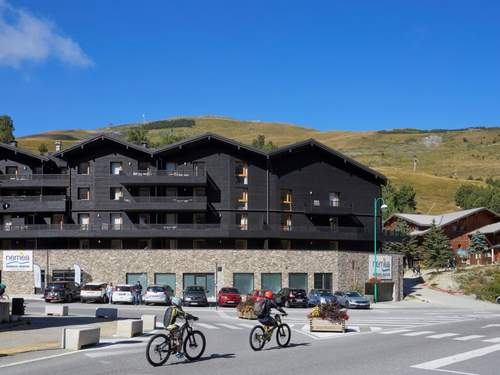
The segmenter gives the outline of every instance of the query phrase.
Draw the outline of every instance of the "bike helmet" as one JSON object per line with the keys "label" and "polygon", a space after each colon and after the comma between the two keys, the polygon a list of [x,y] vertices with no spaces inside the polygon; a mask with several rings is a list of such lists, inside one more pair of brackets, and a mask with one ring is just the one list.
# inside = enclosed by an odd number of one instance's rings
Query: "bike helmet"
{"label": "bike helmet", "polygon": [[264,298],[271,299],[273,298],[273,292],[270,290],[266,290],[264,296],[266,297]]}
{"label": "bike helmet", "polygon": [[182,302],[181,298],[177,297],[173,297],[172,300],[172,305],[177,306],[181,306],[182,304]]}

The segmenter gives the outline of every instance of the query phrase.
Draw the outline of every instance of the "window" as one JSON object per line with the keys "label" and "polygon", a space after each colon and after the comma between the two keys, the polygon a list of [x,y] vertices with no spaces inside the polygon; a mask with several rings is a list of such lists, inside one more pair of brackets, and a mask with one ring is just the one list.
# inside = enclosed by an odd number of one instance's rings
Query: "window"
{"label": "window", "polygon": [[123,221],[121,213],[111,213],[110,218],[111,229],[114,230],[121,230],[122,228]]}
{"label": "window", "polygon": [[282,189],[281,192],[281,204],[282,210],[287,211],[292,211],[292,202],[293,204],[292,195],[292,191],[287,189]]}
{"label": "window", "polygon": [[122,241],[123,240],[117,239],[112,239],[111,242],[111,248],[114,249],[122,249],[123,246]]}
{"label": "window", "polygon": [[248,190],[246,189],[240,189],[239,194],[237,201],[237,208],[241,210],[247,210],[248,208]]}
{"label": "window", "polygon": [[167,188],[166,189],[166,196],[174,197],[178,196],[177,188],[175,187],[169,187]]}
{"label": "window", "polygon": [[138,167],[139,171],[143,172],[145,174],[149,174],[150,170],[150,163],[146,161],[139,161],[138,163]]}
{"label": "window", "polygon": [[167,162],[166,164],[166,168],[165,168],[167,172],[167,175],[175,175],[177,167],[176,163],[174,162]]}
{"label": "window", "polygon": [[206,196],[206,192],[204,187],[194,187],[193,190],[193,195],[199,197],[201,197]]}
{"label": "window", "polygon": [[338,241],[329,241],[329,249],[332,250],[337,250],[339,249],[339,245]]}
{"label": "window", "polygon": [[248,216],[246,213],[242,213],[240,214],[236,214],[236,224],[239,228],[241,230],[248,230]]}
{"label": "window", "polygon": [[193,241],[193,249],[203,249],[207,248],[206,240],[202,239],[196,239],[194,240]]}
{"label": "window", "polygon": [[314,276],[314,289],[321,289],[332,290],[332,274],[330,273],[315,273]]}
{"label": "window", "polygon": [[89,200],[90,198],[90,189],[87,187],[83,188],[78,188],[78,200]]}
{"label": "window", "polygon": [[239,239],[235,240],[235,249],[247,249],[247,240],[242,239]]}
{"label": "window", "polygon": [[138,281],[139,281],[142,287],[143,294],[145,292],[148,285],[148,282],[147,273],[127,273],[126,276],[126,283],[129,284],[134,285]]}
{"label": "window", "polygon": [[77,173],[81,175],[89,175],[90,173],[90,167],[89,162],[81,162],[78,164],[78,168]]}
{"label": "window", "polygon": [[139,239],[138,242],[138,248],[141,249],[151,249],[151,239]]}
{"label": "window", "polygon": [[167,286],[171,289],[174,294],[175,294],[176,286],[176,274],[174,273],[155,273],[154,277],[154,281],[156,285]]}
{"label": "window", "polygon": [[110,199],[113,200],[123,200],[124,196],[123,195],[123,189],[119,187],[112,187],[114,188],[110,188]]}
{"label": "window", "polygon": [[236,183],[238,184],[242,184],[247,185],[248,183],[248,165],[246,162],[240,161],[236,161],[235,171],[236,179]]}
{"label": "window", "polygon": [[122,162],[111,162],[110,165],[110,174],[115,175],[121,175],[123,171],[123,167]]}
{"label": "window", "polygon": [[193,170],[194,176],[201,176],[204,174],[205,168],[205,163],[203,162],[193,162]]}
{"label": "window", "polygon": [[281,217],[281,226],[283,231],[291,231],[292,229],[292,215],[290,214],[282,214]]}
{"label": "window", "polygon": [[307,292],[308,286],[307,273],[289,273],[289,288],[302,289],[306,290]]}
{"label": "window", "polygon": [[148,213],[142,213],[144,214],[139,214],[139,224],[145,225],[150,224],[150,214]]}
{"label": "window", "polygon": [[330,217],[329,220],[329,224],[330,228],[332,231],[336,231],[338,228],[338,217]]}
{"label": "window", "polygon": [[166,219],[166,224],[173,225],[177,224],[177,214],[173,213],[167,213],[165,217]]}
{"label": "window", "polygon": [[87,239],[80,239],[79,242],[79,248],[82,249],[90,249],[90,241]]}
{"label": "window", "polygon": [[329,203],[330,207],[340,207],[340,193],[338,192],[333,192],[329,194]]}
{"label": "window", "polygon": [[278,292],[282,287],[281,280],[281,273],[262,273],[261,276],[261,289],[264,290],[270,290],[274,293]]}
{"label": "window", "polygon": [[233,285],[242,295],[246,294],[250,294],[254,288],[254,274],[252,273],[233,273]]}
{"label": "window", "polygon": [[89,228],[90,221],[90,217],[88,213],[81,213],[83,214],[78,214],[78,221],[81,230],[88,230]]}
{"label": "window", "polygon": [[6,166],[6,174],[9,175],[17,175],[18,173],[18,167],[16,166]]}
{"label": "window", "polygon": [[140,187],[138,191],[138,196],[143,197],[149,197],[151,194],[151,189],[148,187]]}

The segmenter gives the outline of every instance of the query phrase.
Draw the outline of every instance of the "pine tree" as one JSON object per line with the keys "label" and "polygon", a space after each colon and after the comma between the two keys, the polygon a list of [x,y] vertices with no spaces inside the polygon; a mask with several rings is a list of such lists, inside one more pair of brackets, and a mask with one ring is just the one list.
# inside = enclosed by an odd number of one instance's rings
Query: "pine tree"
{"label": "pine tree", "polygon": [[43,155],[47,153],[48,152],[48,148],[46,144],[45,143],[41,143],[38,148],[39,153]]}
{"label": "pine tree", "polygon": [[409,234],[411,230],[408,224],[404,221],[398,220],[395,225],[395,231],[404,236],[401,241],[397,242],[391,242],[387,243],[384,247],[384,251],[399,253],[404,255],[405,263],[409,268],[413,264],[413,260],[419,257],[419,248],[417,239]]}
{"label": "pine tree", "polygon": [[15,139],[13,133],[15,128],[12,120],[9,116],[5,115],[1,116],[0,117],[0,142],[4,143],[8,143],[14,140]]}
{"label": "pine tree", "polygon": [[432,225],[424,237],[423,244],[424,257],[425,263],[428,268],[436,268],[438,269],[444,266],[453,256],[452,250],[449,244],[449,240],[441,228],[439,228],[433,221]]}
{"label": "pine tree", "polygon": [[471,237],[470,253],[479,254],[489,251],[489,247],[488,243],[484,234],[479,232],[475,232]]}

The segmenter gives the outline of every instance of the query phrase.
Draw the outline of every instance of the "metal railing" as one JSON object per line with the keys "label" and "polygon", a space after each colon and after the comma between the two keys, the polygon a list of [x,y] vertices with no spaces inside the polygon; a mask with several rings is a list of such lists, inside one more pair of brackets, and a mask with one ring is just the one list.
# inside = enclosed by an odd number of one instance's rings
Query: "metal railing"
{"label": "metal railing", "polygon": [[187,166],[178,166],[177,168],[170,170],[153,170],[153,169],[129,171],[130,172],[122,171],[119,175],[126,176],[138,177],[151,176],[158,176],[181,177],[190,177],[205,176],[205,166],[195,166],[189,165]]}
{"label": "metal railing", "polygon": [[313,232],[346,233],[365,233],[366,231],[364,227],[358,227],[334,226],[312,226],[284,225],[267,225],[265,229],[275,230],[279,230],[285,232],[308,232],[315,233]]}
{"label": "metal railing", "polygon": [[339,200],[311,200],[308,205],[306,202],[306,206],[307,206],[312,209],[319,208],[326,208],[324,207],[333,208],[344,208],[349,209],[353,208],[353,203]]}
{"label": "metal railing", "polygon": [[206,202],[206,196],[132,196],[133,201],[139,203],[202,203]]}
{"label": "metal railing", "polygon": [[0,201],[5,202],[47,202],[60,201],[64,201],[67,199],[65,195],[37,195],[35,196],[0,196]]}
{"label": "metal railing", "polygon": [[69,179],[69,174],[0,174],[0,181],[26,181],[30,180],[37,181],[45,181],[64,180]]}

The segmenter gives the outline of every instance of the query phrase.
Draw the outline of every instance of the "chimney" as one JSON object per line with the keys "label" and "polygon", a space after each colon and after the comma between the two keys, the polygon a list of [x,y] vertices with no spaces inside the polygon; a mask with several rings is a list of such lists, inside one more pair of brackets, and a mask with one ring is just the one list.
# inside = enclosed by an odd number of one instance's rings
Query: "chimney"
{"label": "chimney", "polygon": [[12,140],[11,142],[10,140],[10,146],[15,147],[17,147],[17,141],[16,140]]}
{"label": "chimney", "polygon": [[55,152],[58,152],[62,150],[62,142],[59,140],[57,140],[54,142],[55,146]]}
{"label": "chimney", "polygon": [[141,145],[142,147],[147,148],[148,148],[148,142],[142,142]]}

